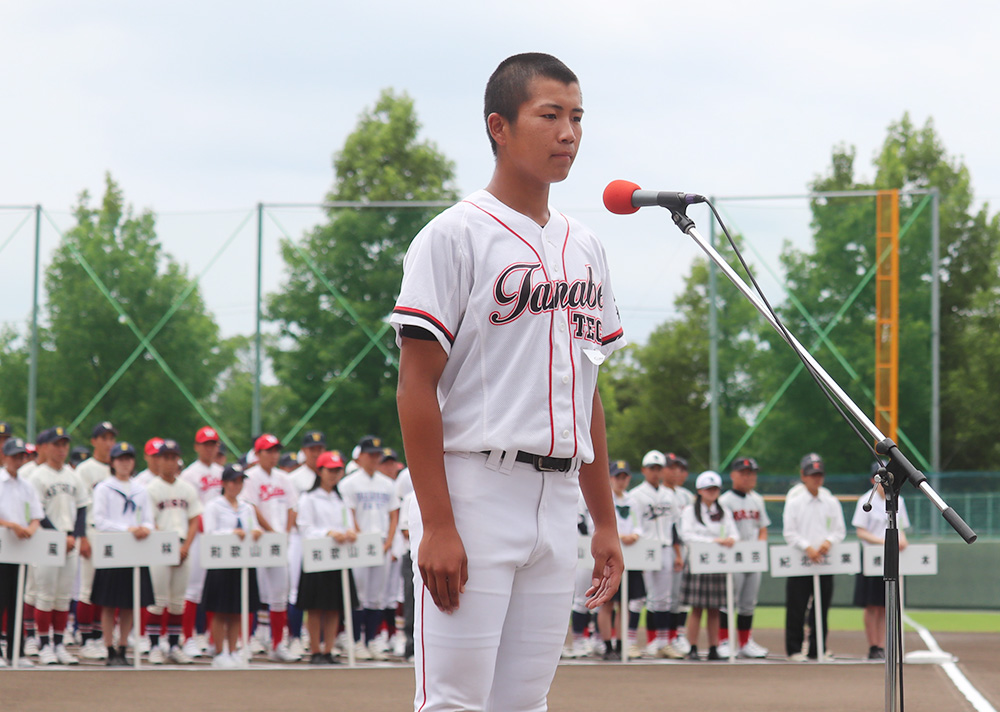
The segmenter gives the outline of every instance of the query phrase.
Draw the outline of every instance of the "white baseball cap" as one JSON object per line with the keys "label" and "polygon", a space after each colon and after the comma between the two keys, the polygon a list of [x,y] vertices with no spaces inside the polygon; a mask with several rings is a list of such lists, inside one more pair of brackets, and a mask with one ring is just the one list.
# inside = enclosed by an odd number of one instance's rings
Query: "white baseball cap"
{"label": "white baseball cap", "polygon": [[708,470],[699,474],[696,480],[696,490],[704,489],[714,487],[722,488],[722,477],[715,471]]}
{"label": "white baseball cap", "polygon": [[666,467],[666,457],[661,451],[655,450],[651,450],[645,454],[642,460],[642,466],[645,467],[657,466]]}

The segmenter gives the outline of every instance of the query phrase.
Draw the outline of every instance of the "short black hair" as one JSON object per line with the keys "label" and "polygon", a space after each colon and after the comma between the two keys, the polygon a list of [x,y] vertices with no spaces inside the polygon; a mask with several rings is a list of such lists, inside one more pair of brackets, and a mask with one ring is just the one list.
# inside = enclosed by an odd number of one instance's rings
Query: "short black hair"
{"label": "short black hair", "polygon": [[[539,76],[559,81],[565,84],[580,84],[577,76],[561,61],[552,55],[541,53],[522,53],[506,58],[494,71],[487,84],[484,97],[484,121],[494,112],[511,122],[516,120],[520,106],[529,99],[528,87],[532,79]],[[487,132],[493,153],[497,156],[497,146],[491,134],[487,122]]]}

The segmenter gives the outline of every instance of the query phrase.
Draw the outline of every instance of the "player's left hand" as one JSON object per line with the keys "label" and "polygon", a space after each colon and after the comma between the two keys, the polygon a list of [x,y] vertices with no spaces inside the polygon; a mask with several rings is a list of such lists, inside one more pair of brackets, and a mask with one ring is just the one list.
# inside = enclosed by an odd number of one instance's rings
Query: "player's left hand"
{"label": "player's left hand", "polygon": [[617,531],[613,528],[598,528],[595,532],[592,539],[592,554],[595,561],[592,580],[592,586],[584,593],[587,599],[586,604],[588,609],[596,609],[610,601],[619,587],[624,570],[624,565]]}

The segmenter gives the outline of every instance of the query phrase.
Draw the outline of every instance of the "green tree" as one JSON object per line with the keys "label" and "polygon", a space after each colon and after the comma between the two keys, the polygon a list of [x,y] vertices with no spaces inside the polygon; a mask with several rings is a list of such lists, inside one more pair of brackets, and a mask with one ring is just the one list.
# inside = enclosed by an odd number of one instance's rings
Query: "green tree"
{"label": "green tree", "polygon": [[[438,210],[401,205],[388,208],[328,208],[326,223],[305,234],[301,240],[282,242],[286,278],[280,291],[267,298],[267,316],[279,325],[280,341],[268,350],[277,379],[291,390],[291,412],[304,414],[328,387],[338,381],[335,393],[313,417],[309,426],[325,430],[328,440],[348,449],[366,432],[379,433],[391,443],[401,444],[395,404],[396,371],[391,357],[396,352],[391,329],[378,338],[384,351],[374,347],[346,378],[347,367],[371,341],[362,326],[374,335],[382,329],[399,293],[402,259],[411,239]],[[419,125],[412,98],[384,89],[374,107],[363,112],[356,127],[334,159],[335,181],[327,201],[454,201],[454,165],[431,142],[419,140]]]}
{"label": "green tree", "polygon": [[[816,191],[938,188],[941,192],[942,314],[941,333],[942,373],[942,468],[947,469],[976,469],[1000,451],[995,435],[1000,424],[1000,397],[980,387],[998,372],[995,357],[1000,351],[1000,311],[997,307],[997,258],[1000,236],[997,218],[989,219],[986,204],[975,212],[968,170],[959,159],[948,156],[930,120],[920,129],[906,116],[890,125],[885,143],[874,162],[875,179],[871,183],[855,178],[855,149],[841,146],[834,150],[830,169],[810,186]],[[786,250],[782,258],[788,286],[821,326],[827,325],[875,261],[875,206],[873,198],[819,200],[813,203],[814,248],[810,250]],[[930,389],[930,248],[931,210],[920,197],[901,199],[900,222],[914,221],[900,242],[900,318],[899,425],[920,452],[929,457]],[[795,471],[798,458],[810,449],[822,453],[832,472],[865,472],[872,457],[843,424],[806,373],[797,378],[753,441],[762,457],[775,469]],[[859,375],[855,381],[825,347],[816,349],[817,358],[870,416],[874,409],[861,384],[874,390],[875,284],[872,280],[829,337]],[[774,357],[755,377],[766,394],[774,391],[798,361],[773,331],[765,335]],[[786,303],[781,309],[786,323],[805,345],[812,341],[814,334],[798,311]]]}
{"label": "green tree", "polygon": [[[65,234],[45,274],[47,325],[42,334],[39,376],[38,412],[40,428],[53,423],[70,424],[92,398],[115,374],[139,343],[125,322],[130,318],[141,333],[148,333],[192,284],[184,269],[165,252],[156,235],[154,214],[146,210],[137,215],[125,203],[121,189],[108,174],[103,198],[98,207],[90,207],[90,196],[84,190],[74,211],[76,225]],[[88,439],[91,423],[108,418],[116,423],[123,437],[137,442],[154,435],[175,437],[183,442],[204,421],[147,351],[120,377],[80,425],[75,437]],[[217,376],[225,366],[228,355],[220,347],[218,329],[196,287],[151,342],[155,348],[195,399],[207,399],[214,391]],[[120,304],[128,318],[119,315],[107,296]],[[107,297],[97,283],[98,279],[105,286]],[[96,279],[83,267],[86,262]]]}

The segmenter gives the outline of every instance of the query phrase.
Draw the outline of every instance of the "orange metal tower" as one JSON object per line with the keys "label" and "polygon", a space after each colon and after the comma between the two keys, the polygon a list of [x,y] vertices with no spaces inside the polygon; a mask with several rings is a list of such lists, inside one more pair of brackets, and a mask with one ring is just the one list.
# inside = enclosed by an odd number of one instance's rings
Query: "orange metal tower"
{"label": "orange metal tower", "polygon": [[876,277],[876,325],[875,424],[882,433],[895,441],[898,423],[898,345],[899,323],[899,199],[898,190],[885,190],[878,193],[876,200],[876,258],[878,262]]}

